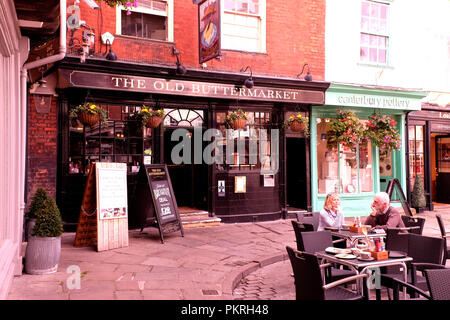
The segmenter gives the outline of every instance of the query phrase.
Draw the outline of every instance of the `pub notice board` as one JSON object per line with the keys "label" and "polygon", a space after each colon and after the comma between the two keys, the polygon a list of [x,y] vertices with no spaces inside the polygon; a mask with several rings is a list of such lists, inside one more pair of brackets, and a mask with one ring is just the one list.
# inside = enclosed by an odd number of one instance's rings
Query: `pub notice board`
{"label": "pub notice board", "polygon": [[97,162],[91,164],[89,173],[83,197],[74,245],[78,247],[96,245],[97,251],[101,251],[124,247],[128,246],[129,241],[128,234],[128,212],[127,189],[127,168],[125,163],[115,163]]}
{"label": "pub notice board", "polygon": [[175,196],[173,190],[167,167],[165,164],[153,164],[149,165],[141,165],[139,172],[138,183],[136,191],[133,195],[133,199],[130,203],[130,213],[138,217],[138,224],[141,228],[141,231],[144,227],[151,226],[159,228],[161,242],[164,243],[164,233],[174,232],[180,230],[184,238],[184,233]]}

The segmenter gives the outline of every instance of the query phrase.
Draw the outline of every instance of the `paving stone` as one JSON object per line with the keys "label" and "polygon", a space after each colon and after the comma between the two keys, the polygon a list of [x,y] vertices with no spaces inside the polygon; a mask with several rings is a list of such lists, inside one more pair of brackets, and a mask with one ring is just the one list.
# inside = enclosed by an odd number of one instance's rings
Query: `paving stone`
{"label": "paving stone", "polygon": [[123,291],[116,291],[115,294],[115,298],[118,300],[143,300],[144,298],[140,291],[132,290],[125,290]]}

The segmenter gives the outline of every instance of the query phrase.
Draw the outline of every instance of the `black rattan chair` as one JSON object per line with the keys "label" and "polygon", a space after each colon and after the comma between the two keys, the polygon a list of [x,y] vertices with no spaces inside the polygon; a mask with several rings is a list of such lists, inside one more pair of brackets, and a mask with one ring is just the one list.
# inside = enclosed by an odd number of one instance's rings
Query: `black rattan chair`
{"label": "black rattan chair", "polygon": [[313,225],[314,229],[314,231],[317,231],[319,223],[320,212],[310,212],[308,213],[298,213],[296,214],[298,222],[305,223]]}
{"label": "black rattan chair", "polygon": [[450,300],[450,269],[432,270],[424,270],[430,294],[432,300]]}
{"label": "black rattan chair", "polygon": [[[406,234],[408,245],[408,249],[406,252],[408,256],[413,258],[413,262],[407,264],[408,268],[408,276],[407,283],[411,284],[416,287],[424,291],[428,290],[427,282],[423,273],[425,269],[439,269],[446,268],[442,264],[442,260],[444,244],[442,238],[431,237],[408,233]],[[394,271],[389,268],[389,273],[385,273],[383,278],[381,281],[381,285],[387,288],[391,288],[389,282],[385,280],[390,277],[400,280],[403,280],[403,274],[397,271]],[[377,288],[377,299],[380,299],[380,293]],[[416,273],[422,271],[422,275]]]}
{"label": "black rattan chair", "polygon": [[316,256],[308,253],[299,251],[287,246],[286,249],[288,253],[294,275],[297,300],[359,300],[363,299],[363,296],[341,287],[338,286],[359,279],[369,276],[366,274],[354,275],[350,277],[330,283],[324,285],[322,280],[321,269],[329,265],[321,266]]}
{"label": "black rattan chair", "polygon": [[410,231],[408,232],[422,235],[425,222],[425,218],[416,217],[412,217],[405,215],[401,215],[402,220],[406,228],[413,228],[408,230]]}
{"label": "black rattan chair", "polygon": [[381,274],[380,278],[381,282],[387,287],[391,288],[393,292],[393,300],[399,300],[400,295],[399,294],[405,287],[410,295],[410,299],[417,299],[421,300],[425,299],[430,300],[431,298],[427,293],[409,283],[407,283],[399,279],[394,278]]}
{"label": "black rattan chair", "polygon": [[[298,250],[313,254],[317,252],[322,251],[329,247],[333,247],[333,242],[331,232],[327,230],[323,231],[305,232],[300,233],[301,240],[296,244],[302,243]],[[338,280],[355,274],[355,272],[351,270],[346,269],[342,269],[332,266],[327,270],[326,275],[326,282],[329,282]],[[343,239],[338,240],[342,241]]]}
{"label": "black rattan chair", "polygon": [[305,249],[304,248],[301,235],[302,232],[307,232],[314,231],[313,227],[311,224],[307,224],[301,223],[297,221],[293,220],[291,220],[292,225],[294,230],[295,235],[297,244],[297,250],[303,251]]}
{"label": "black rattan chair", "polygon": [[446,232],[444,224],[442,218],[440,214],[436,214],[436,216],[439,226],[442,238],[444,239],[444,252],[443,263],[445,266],[447,258],[448,259],[450,259],[450,249],[448,245],[447,244],[447,239],[449,239],[450,237],[450,232]]}

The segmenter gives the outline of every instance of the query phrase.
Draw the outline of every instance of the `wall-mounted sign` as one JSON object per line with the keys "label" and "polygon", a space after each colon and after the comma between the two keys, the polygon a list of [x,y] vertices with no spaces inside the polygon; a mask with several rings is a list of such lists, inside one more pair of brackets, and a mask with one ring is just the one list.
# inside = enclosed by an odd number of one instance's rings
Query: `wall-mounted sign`
{"label": "wall-mounted sign", "polygon": [[235,188],[234,192],[237,193],[246,193],[246,176],[235,176]]}
{"label": "wall-mounted sign", "polygon": [[274,175],[263,175],[263,186],[266,187],[274,187],[275,185],[275,179]]}
{"label": "wall-mounted sign", "polygon": [[206,0],[198,5],[199,32],[199,63],[201,64],[205,62],[221,55],[220,26],[220,0]]}
{"label": "wall-mounted sign", "polygon": [[419,91],[397,90],[391,90],[368,87],[341,85],[334,84],[330,86],[325,95],[325,105],[345,106],[369,108],[408,110],[412,111],[421,109],[421,100],[426,96],[426,92]]}
{"label": "wall-mounted sign", "polygon": [[218,180],[218,196],[221,197],[225,197],[226,193],[225,192],[225,180]]}
{"label": "wall-mounted sign", "polygon": [[231,84],[200,82],[177,80],[169,80],[161,78],[153,78],[91,72],[72,70],[65,70],[59,69],[60,74],[58,88],[74,87],[89,88],[137,92],[158,93],[172,95],[181,95],[199,97],[236,99],[243,100],[264,101],[292,102],[314,104],[323,104],[324,100],[324,92],[317,91],[262,87],[256,86],[250,89],[245,87],[237,87]]}

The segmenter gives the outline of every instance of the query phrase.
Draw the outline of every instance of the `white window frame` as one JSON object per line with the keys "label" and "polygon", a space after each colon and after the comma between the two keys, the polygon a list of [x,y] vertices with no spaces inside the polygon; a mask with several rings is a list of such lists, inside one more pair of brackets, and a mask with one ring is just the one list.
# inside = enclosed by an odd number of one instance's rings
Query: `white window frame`
{"label": "white window frame", "polygon": [[[362,0],[360,8],[360,25],[359,50],[361,50],[361,35],[364,34],[371,36],[385,37],[386,41],[386,62],[379,62],[378,59],[375,63],[369,60],[363,61],[360,55],[359,61],[360,63],[373,65],[388,66],[390,58],[390,43],[391,39],[390,34],[390,21],[391,9],[390,2],[392,1]],[[373,3],[381,5],[386,5],[388,9],[386,19],[386,28],[385,32],[375,32],[371,30],[363,30],[361,25],[362,13],[362,3]],[[370,49],[371,48],[370,44],[366,46]],[[376,49],[381,48],[377,46]]]}
{"label": "white window frame", "polygon": [[[165,41],[169,42],[173,42],[174,37],[173,33],[174,27],[173,28],[174,16],[174,0],[159,0],[167,2],[167,11],[165,15],[160,11],[150,9],[146,8],[140,7],[138,2],[138,8],[132,7],[131,12],[138,12],[146,14],[149,14],[167,17],[167,38]],[[127,9],[123,6],[119,4],[116,8],[116,34],[121,35],[122,24],[121,17],[121,13]],[[142,39],[156,41],[160,41],[162,40],[137,37],[137,38]],[[126,36],[128,35],[123,35]]]}
{"label": "white window frame", "polygon": [[[258,51],[251,51],[244,48],[243,49],[229,48],[224,47],[222,42],[221,49],[226,50],[243,51],[247,52],[251,52],[266,53],[266,0],[259,0],[259,14],[257,15],[241,13],[237,12],[227,11],[226,13],[234,14],[239,15],[259,17],[260,21],[260,36],[259,47]],[[221,27],[220,25],[221,33],[221,39],[224,36],[223,19],[225,12],[225,5],[224,0],[220,0],[221,16]]]}

